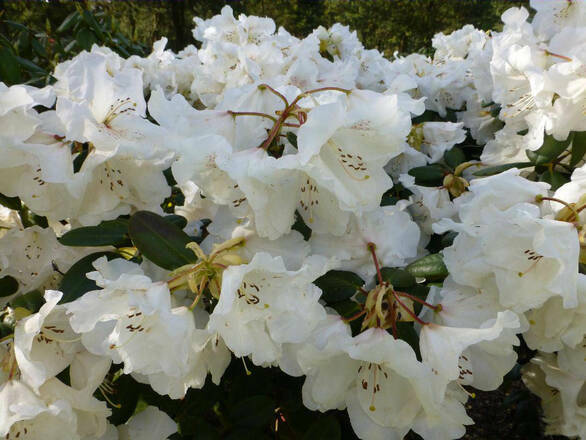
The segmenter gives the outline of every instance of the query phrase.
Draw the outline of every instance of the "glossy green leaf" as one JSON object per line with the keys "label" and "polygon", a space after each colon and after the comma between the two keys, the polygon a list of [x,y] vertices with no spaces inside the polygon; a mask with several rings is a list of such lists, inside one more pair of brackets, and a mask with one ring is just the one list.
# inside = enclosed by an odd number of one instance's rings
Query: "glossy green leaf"
{"label": "glossy green leaf", "polygon": [[415,178],[415,182],[417,185],[430,186],[441,186],[445,175],[445,171],[441,165],[435,164],[430,165],[412,168],[407,173]]}
{"label": "glossy green leaf", "polygon": [[423,278],[430,280],[443,279],[448,275],[448,271],[443,261],[443,258],[441,254],[432,254],[421,258],[410,264],[406,268],[407,271],[417,278]]}
{"label": "glossy green leaf", "polygon": [[65,274],[61,282],[59,290],[64,293],[60,303],[67,303],[75,300],[87,292],[98,288],[94,281],[87,278],[86,275],[89,272],[96,271],[92,263],[100,257],[105,256],[109,260],[116,258],[120,258],[120,255],[112,252],[96,252],[85,257],[76,262]]}
{"label": "glossy green leaf", "polygon": [[551,135],[545,135],[543,145],[536,151],[526,150],[527,156],[533,164],[538,165],[544,164],[552,161],[564,152],[572,141],[572,135],[571,133],[565,141],[558,141]]}
{"label": "glossy green leaf", "polygon": [[9,296],[13,294],[18,290],[19,286],[18,281],[14,278],[10,276],[6,276],[1,278],[0,279],[0,297],[5,297]]}
{"label": "glossy green leaf", "polygon": [[572,144],[572,150],[570,164],[571,168],[575,166],[583,159],[586,154],[586,130],[581,132],[574,132]]}
{"label": "glossy green leaf", "polygon": [[172,215],[168,215],[164,216],[164,219],[169,222],[177,226],[178,228],[183,229],[187,226],[187,219],[181,215],[171,214]]}
{"label": "glossy green leaf", "polygon": [[455,147],[449,150],[444,153],[444,161],[450,168],[454,169],[462,163],[466,162],[466,157],[462,149],[458,148],[459,147]]}
{"label": "glossy green leaf", "polygon": [[341,438],[341,431],[340,424],[334,415],[326,415],[325,416],[319,417],[309,428],[305,433],[302,440],[336,440]]}
{"label": "glossy green leaf", "polygon": [[322,299],[326,301],[328,304],[342,301],[351,297],[355,294],[358,289],[364,285],[364,280],[353,272],[336,270],[331,270],[313,282],[322,290]]}
{"label": "glossy green leaf", "polygon": [[146,211],[139,211],[132,216],[129,221],[129,234],[134,244],[142,254],[158,266],[170,270],[175,269],[189,263],[193,263],[197,260],[195,254],[190,250],[185,247],[191,240],[189,236],[178,227],[157,214]]}
{"label": "glossy green leaf", "polygon": [[122,243],[128,239],[128,220],[124,219],[115,219],[117,220],[105,221],[96,226],[83,227],[74,229],[66,233],[59,239],[60,243],[66,246],[102,246],[111,245],[115,246]]}
{"label": "glossy green leaf", "polygon": [[381,269],[381,273],[383,280],[388,282],[396,289],[406,289],[416,285],[416,281],[414,276],[406,270],[397,268],[390,268],[384,267]]}
{"label": "glossy green leaf", "polygon": [[530,162],[517,162],[513,163],[484,168],[473,173],[474,176],[483,177],[498,174],[505,171],[509,169],[516,168],[521,169],[534,166],[534,163]]}
{"label": "glossy green leaf", "polygon": [[10,306],[14,308],[18,307],[22,307],[34,313],[36,313],[45,302],[42,293],[36,290],[35,290],[19,296],[10,301]]}

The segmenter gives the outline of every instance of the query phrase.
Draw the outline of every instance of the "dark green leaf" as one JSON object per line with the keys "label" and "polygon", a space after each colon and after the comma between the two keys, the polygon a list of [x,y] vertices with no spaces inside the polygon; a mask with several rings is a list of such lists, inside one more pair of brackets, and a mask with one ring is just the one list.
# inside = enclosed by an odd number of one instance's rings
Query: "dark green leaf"
{"label": "dark green leaf", "polygon": [[574,132],[572,144],[572,153],[571,157],[570,166],[573,167],[577,165],[584,157],[586,153],[586,130],[581,132]]}
{"label": "dark green leaf", "polygon": [[46,58],[47,54],[44,46],[35,38],[31,39],[31,44],[35,52],[39,57]]}
{"label": "dark green leaf", "polygon": [[67,31],[73,27],[74,25],[78,23],[81,18],[81,17],[79,13],[80,12],[74,11],[65,18],[65,19],[57,29],[58,34],[59,33],[63,33]]}
{"label": "dark green leaf", "polygon": [[28,71],[34,73],[39,73],[48,74],[48,72],[44,69],[29,60],[26,59],[18,56],[15,56],[15,60]]}
{"label": "dark green leaf", "polygon": [[102,246],[111,245],[115,246],[123,242],[128,239],[128,220],[124,219],[115,219],[117,220],[105,221],[96,226],[83,227],[71,230],[63,235],[59,240],[62,245],[69,246]]}
{"label": "dark green leaf", "polygon": [[166,221],[171,223],[183,230],[186,226],[187,224],[187,220],[184,216],[172,214],[170,215],[163,216]]}
{"label": "dark green leaf", "polygon": [[552,135],[544,135],[544,141],[541,147],[537,151],[526,150],[527,156],[532,163],[536,165],[544,164],[550,162],[564,152],[572,140],[572,135],[571,133],[565,141],[557,141]]}
{"label": "dark green leaf", "polygon": [[543,182],[550,183],[552,191],[556,191],[559,187],[570,181],[570,176],[559,172],[554,170],[547,170],[541,174],[539,180]]}
{"label": "dark green leaf", "polygon": [[21,202],[19,198],[17,197],[8,197],[0,193],[0,204],[6,207],[17,211],[21,209]]}
{"label": "dark green leaf", "polygon": [[263,395],[248,397],[234,405],[230,410],[230,418],[236,426],[259,427],[269,424],[274,418],[275,403],[270,397]]}
{"label": "dark green leaf", "polygon": [[175,269],[189,263],[193,263],[197,260],[195,254],[184,246],[192,241],[188,235],[175,225],[167,221],[162,217],[154,213],[146,211],[139,211],[130,217],[129,226],[129,234],[134,244],[142,254],[154,263],[163,268],[170,270]]}
{"label": "dark green leaf", "polygon": [[437,164],[430,165],[412,168],[407,173],[415,178],[415,182],[417,185],[430,186],[440,186],[443,184],[443,180],[445,173],[443,167]]}
{"label": "dark green leaf", "polygon": [[89,51],[93,44],[97,43],[98,40],[95,34],[88,28],[82,27],[77,33],[75,38],[78,44],[81,48]]}
{"label": "dark green leaf", "polygon": [[302,234],[305,241],[306,240],[307,241],[311,237],[312,231],[306,224],[304,221],[302,216],[296,211],[295,216],[295,222],[292,227],[292,230],[294,230]]}
{"label": "dark green leaf", "polygon": [[381,273],[383,280],[388,282],[396,289],[406,289],[416,285],[416,281],[414,276],[408,271],[403,269],[382,267]]}
{"label": "dark green leaf", "polygon": [[327,415],[318,418],[309,428],[305,433],[302,440],[335,440],[341,438],[341,429],[338,420],[332,415]]}
{"label": "dark green leaf", "polygon": [[462,149],[458,148],[459,147],[455,147],[450,150],[444,153],[444,161],[450,168],[455,169],[459,165],[464,162],[466,162],[466,157]]}
{"label": "dark green leaf", "polygon": [[286,135],[287,139],[293,146],[293,147],[298,148],[297,140],[297,136],[296,134],[292,132],[288,132]]}
{"label": "dark green leaf", "polygon": [[44,298],[40,291],[35,290],[19,296],[10,301],[10,306],[14,308],[18,307],[22,307],[34,313],[37,312],[44,303]]}
{"label": "dark green leaf", "polygon": [[424,278],[428,280],[443,279],[448,275],[448,271],[443,261],[443,258],[441,254],[432,254],[421,258],[410,264],[405,268],[415,277],[420,278]]}
{"label": "dark green leaf", "polygon": [[120,258],[120,255],[112,252],[98,252],[86,256],[75,263],[65,274],[58,289],[64,293],[60,303],[67,303],[75,300],[87,292],[98,288],[94,281],[87,278],[86,275],[89,272],[96,271],[92,263],[100,257],[105,256],[109,260],[116,258]]}
{"label": "dark green leaf", "polygon": [[352,272],[347,271],[331,270],[313,282],[323,291],[322,297],[328,304],[342,301],[351,297],[358,289],[364,285],[364,282],[361,277]]}
{"label": "dark green leaf", "polygon": [[85,9],[83,12],[83,18],[84,20],[90,27],[95,33],[96,35],[101,41],[106,42],[106,36],[105,36],[101,27],[92,14],[89,10]]}
{"label": "dark green leaf", "polygon": [[20,68],[18,63],[15,57],[9,49],[5,47],[0,47],[0,80],[6,83],[10,84],[14,84],[19,83],[21,78],[20,73]]}
{"label": "dark green leaf", "polygon": [[0,279],[0,297],[5,297],[9,296],[13,294],[17,291],[19,286],[18,281],[14,278],[10,276],[6,276]]}
{"label": "dark green leaf", "polygon": [[505,171],[509,169],[516,168],[520,169],[534,166],[534,163],[530,162],[516,162],[513,163],[484,168],[473,173],[474,176],[483,177],[498,174]]}

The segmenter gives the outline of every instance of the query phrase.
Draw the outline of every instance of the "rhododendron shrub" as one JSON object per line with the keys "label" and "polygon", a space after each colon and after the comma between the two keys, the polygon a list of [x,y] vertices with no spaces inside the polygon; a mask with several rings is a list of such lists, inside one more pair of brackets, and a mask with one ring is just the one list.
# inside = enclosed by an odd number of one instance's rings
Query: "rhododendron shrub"
{"label": "rhododendron shrub", "polygon": [[586,439],[586,230],[586,1],[533,0],[534,18],[522,7],[505,11],[502,32],[485,33],[470,26],[433,37],[434,57],[415,54],[386,59],[376,50],[366,50],[346,26],[321,27],[300,40],[267,18],[235,16],[229,6],[210,20],[195,19],[194,37],[202,44],[174,53],[165,49],[166,38],[156,42],[149,57],[124,57],[97,45],[54,68],[54,84],[41,89],[26,85],[0,86],[0,331],[0,437],[8,439],[151,439],[275,435],[280,438],[339,438],[341,433],[367,440],[400,439],[412,432],[427,440],[457,439],[474,423],[464,406],[476,391],[498,390],[508,372],[521,370],[524,382],[542,401],[546,433]]}

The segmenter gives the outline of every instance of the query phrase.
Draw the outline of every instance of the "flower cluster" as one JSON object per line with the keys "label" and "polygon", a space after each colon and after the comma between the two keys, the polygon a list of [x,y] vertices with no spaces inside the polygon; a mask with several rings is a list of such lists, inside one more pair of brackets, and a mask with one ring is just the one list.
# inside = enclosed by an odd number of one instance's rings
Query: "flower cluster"
{"label": "flower cluster", "polygon": [[234,16],[230,6],[209,20],[195,19],[194,38],[201,43],[174,54],[159,40],[148,57],[124,58],[98,45],[55,67],[53,84],[42,89],[0,84],[0,313],[0,437],[8,439],[164,439],[178,431],[174,419],[152,405],[120,424],[111,422],[117,386],[126,377],[172,399],[183,399],[189,390],[220,382],[234,356],[259,367],[277,367],[289,376],[303,377],[302,404],[314,411],[347,410],[354,433],[361,439],[400,439],[412,430],[425,439],[458,439],[472,422],[464,406],[474,390],[494,391],[517,362],[519,348],[534,350],[521,370],[527,386],[542,399],[548,433],[586,438],[586,257],[586,2],[582,0],[532,0],[533,20],[525,8],[512,8],[503,13],[503,32],[483,32],[469,25],[448,35],[435,35],[433,58],[417,54],[387,60],[376,50],[366,50],[347,27],[337,24],[298,40],[268,18]]}

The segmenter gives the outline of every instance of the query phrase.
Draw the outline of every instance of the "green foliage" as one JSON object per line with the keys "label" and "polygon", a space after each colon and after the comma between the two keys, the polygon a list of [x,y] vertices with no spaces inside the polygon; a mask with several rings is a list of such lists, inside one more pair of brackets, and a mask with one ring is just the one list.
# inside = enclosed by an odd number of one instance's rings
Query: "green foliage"
{"label": "green foliage", "polygon": [[95,270],[92,264],[94,261],[105,255],[109,260],[120,257],[118,254],[111,252],[97,252],[89,255],[76,262],[63,276],[59,289],[63,294],[60,303],[67,303],[73,301],[89,291],[99,289],[94,281],[87,278],[86,274]]}
{"label": "green foliage", "polygon": [[125,57],[135,54],[145,54],[145,47],[128,39],[113,18],[104,8],[96,3],[93,8],[80,2],[34,2],[35,7],[31,9],[32,2],[0,2],[0,76],[0,80],[9,85],[23,83],[41,87],[54,81],[51,73],[56,65],[83,50],[90,50],[93,43],[106,46]]}
{"label": "green foliage", "polygon": [[415,277],[420,278],[424,278],[427,280],[440,280],[444,278],[449,274],[443,260],[442,254],[431,254],[417,260],[406,267],[406,270]]}
{"label": "green foliage", "polygon": [[536,151],[526,150],[527,158],[535,165],[542,165],[552,161],[565,152],[565,151],[572,141],[573,135],[571,134],[563,141],[558,141],[551,135],[544,135],[544,140],[542,146]]}
{"label": "green foliage", "polygon": [[96,226],[83,227],[71,230],[63,235],[59,240],[62,245],[69,246],[96,246],[119,245],[128,240],[128,220],[122,218],[109,221],[105,221]]}
{"label": "green foliage", "polygon": [[314,283],[323,291],[322,298],[328,304],[342,301],[351,298],[364,284],[364,280],[354,273],[352,272],[336,270],[331,270],[319,278]]}
{"label": "green foliage", "polygon": [[196,262],[197,258],[193,252],[185,247],[187,244],[192,241],[190,237],[172,222],[154,213],[145,211],[139,211],[130,218],[129,225],[129,234],[134,244],[141,253],[154,263],[163,268],[170,270],[178,268],[186,264]]}

